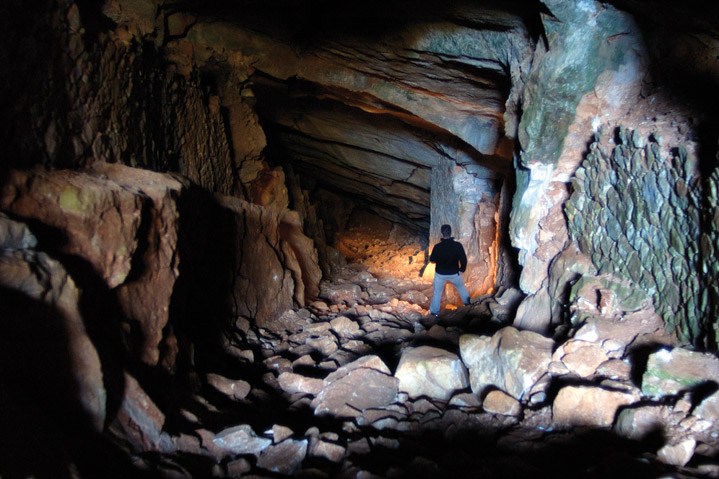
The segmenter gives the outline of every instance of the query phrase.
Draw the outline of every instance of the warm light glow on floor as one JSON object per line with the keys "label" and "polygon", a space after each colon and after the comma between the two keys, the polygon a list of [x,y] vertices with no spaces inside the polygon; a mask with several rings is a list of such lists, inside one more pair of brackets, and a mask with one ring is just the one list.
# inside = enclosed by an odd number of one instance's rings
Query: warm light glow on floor
{"label": "warm light glow on floor", "polygon": [[426,267],[422,276],[419,274],[425,262],[425,253],[420,244],[420,239],[406,230],[369,214],[361,215],[362,223],[352,225],[345,231],[336,236],[335,247],[350,263],[359,263],[367,267],[369,272],[378,278],[391,277],[399,279],[411,280],[425,286],[430,285],[434,276],[434,265],[430,263]]}

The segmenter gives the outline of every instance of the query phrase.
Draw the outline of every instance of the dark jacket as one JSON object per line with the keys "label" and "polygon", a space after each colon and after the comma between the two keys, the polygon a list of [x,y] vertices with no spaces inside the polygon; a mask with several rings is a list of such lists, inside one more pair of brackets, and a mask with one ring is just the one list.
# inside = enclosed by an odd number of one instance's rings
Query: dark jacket
{"label": "dark jacket", "polygon": [[467,264],[467,259],[465,251],[461,243],[457,242],[452,238],[442,238],[440,243],[435,245],[430,256],[429,261],[437,264],[434,272],[444,275],[450,275],[465,271]]}

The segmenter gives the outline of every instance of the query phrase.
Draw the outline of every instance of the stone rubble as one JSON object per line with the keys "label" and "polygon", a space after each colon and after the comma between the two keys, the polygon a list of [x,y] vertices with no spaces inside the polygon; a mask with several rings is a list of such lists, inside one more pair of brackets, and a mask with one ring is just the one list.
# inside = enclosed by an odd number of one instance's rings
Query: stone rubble
{"label": "stone rubble", "polygon": [[[335,275],[317,285],[320,299],[304,302],[295,288],[288,289],[286,299],[295,296],[294,307],[281,313],[275,322],[252,321],[241,315],[223,333],[212,362],[194,365],[189,371],[187,393],[168,402],[142,369],[122,372],[123,391],[107,428],[138,460],[137,465],[169,477],[427,477],[471,477],[464,471],[516,475],[553,471],[603,470],[606,455],[623,452],[618,440],[631,441],[632,451],[621,460],[637,468],[636,458],[643,460],[640,476],[672,474],[676,477],[715,477],[718,445],[719,361],[715,356],[671,346],[656,315],[644,310],[608,317],[585,311],[583,322],[550,338],[511,326],[518,297],[516,289],[475,297],[470,305],[444,311],[435,319],[424,306],[401,298],[429,297],[432,284],[425,278],[377,276],[361,263],[335,268]],[[98,425],[106,419],[102,363],[82,327],[80,292],[60,263],[35,250],[31,228],[4,215],[0,217],[0,231],[6,232],[0,257],[0,283],[55,307],[64,314],[81,399]],[[96,264],[102,278],[138,278],[126,272],[120,257],[110,262],[80,244],[74,250],[102,260]],[[247,217],[280,220],[266,211],[253,216],[249,205],[237,204]],[[148,274],[158,264],[148,261]],[[164,350],[176,341],[162,341]],[[165,357],[162,364],[178,365]],[[103,206],[102,198],[91,204]]]}
{"label": "stone rubble", "polygon": [[[280,475],[306,477],[467,477],[462,466],[498,472],[507,466],[487,451],[525,450],[541,452],[550,444],[564,444],[568,437],[580,438],[588,428],[614,434],[645,446],[646,473],[670,473],[677,477],[700,477],[715,464],[695,457],[698,451],[719,451],[715,417],[708,420],[699,415],[702,410],[713,411],[716,394],[705,395],[697,405],[691,401],[693,370],[672,382],[688,381],[689,388],[665,387],[649,396],[632,383],[632,356],[614,353],[629,349],[614,336],[587,335],[587,324],[576,331],[576,335],[559,343],[532,332],[521,331],[490,317],[492,309],[501,308],[491,297],[457,311],[444,311],[437,320],[397,300],[375,306],[368,297],[351,304],[314,302],[296,313],[297,327],[278,338],[274,334],[252,327],[241,333],[249,343],[262,348],[265,384],[252,384],[250,406],[267,394],[287,403],[293,413],[315,424],[303,433],[301,426],[277,422],[263,434],[256,434],[248,423],[209,436],[214,444],[221,445],[221,477]],[[455,333],[458,315],[462,315],[467,328],[477,320],[494,326],[493,334]],[[510,471],[537,471],[550,466],[528,454],[511,467]],[[712,357],[675,348],[671,357],[713,362]],[[177,452],[198,451],[198,445],[172,437]],[[635,343],[637,336],[654,334],[639,323],[624,340]],[[705,382],[719,379],[711,367],[704,367],[700,375]],[[333,284],[345,290],[355,270],[349,267],[346,277]],[[363,291],[373,283],[363,274],[353,290]],[[473,453],[468,444],[462,444],[468,439],[486,449]],[[657,431],[666,439],[662,444],[650,441]],[[586,458],[596,469],[604,458]],[[416,322],[430,327],[414,333]],[[442,444],[429,440],[436,434],[444,438]],[[549,393],[549,384],[558,384],[556,393]],[[336,343],[336,351],[321,346]],[[613,448],[609,439],[602,447]],[[673,370],[683,371],[678,363]],[[321,285],[329,291],[333,285]]]}

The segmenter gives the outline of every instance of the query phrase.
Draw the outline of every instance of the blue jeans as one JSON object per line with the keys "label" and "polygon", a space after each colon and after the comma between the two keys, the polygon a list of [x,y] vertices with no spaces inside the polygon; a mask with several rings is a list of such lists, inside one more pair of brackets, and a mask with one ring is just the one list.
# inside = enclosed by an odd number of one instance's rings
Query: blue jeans
{"label": "blue jeans", "polygon": [[435,273],[433,284],[433,295],[430,307],[430,312],[433,314],[438,314],[440,309],[441,298],[444,288],[445,283],[449,282],[453,284],[457,290],[464,304],[469,304],[470,300],[469,294],[464,284],[463,279],[460,273],[449,275],[444,275]]}

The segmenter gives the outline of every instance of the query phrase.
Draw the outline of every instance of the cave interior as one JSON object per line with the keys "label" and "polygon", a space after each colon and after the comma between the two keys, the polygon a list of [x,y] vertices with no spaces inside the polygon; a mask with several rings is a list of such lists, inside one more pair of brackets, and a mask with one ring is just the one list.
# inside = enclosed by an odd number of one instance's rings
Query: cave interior
{"label": "cave interior", "polygon": [[[323,0],[36,0],[7,0],[0,8],[3,166],[0,170],[0,295],[3,305],[1,427],[0,477],[522,477],[533,474],[561,477],[719,477],[719,266],[714,259],[719,252],[719,7],[710,1],[567,0],[331,1]],[[439,316],[429,314],[434,265],[427,260],[446,223],[466,251],[468,265],[462,276],[472,299],[466,306],[452,286],[445,287]]]}

